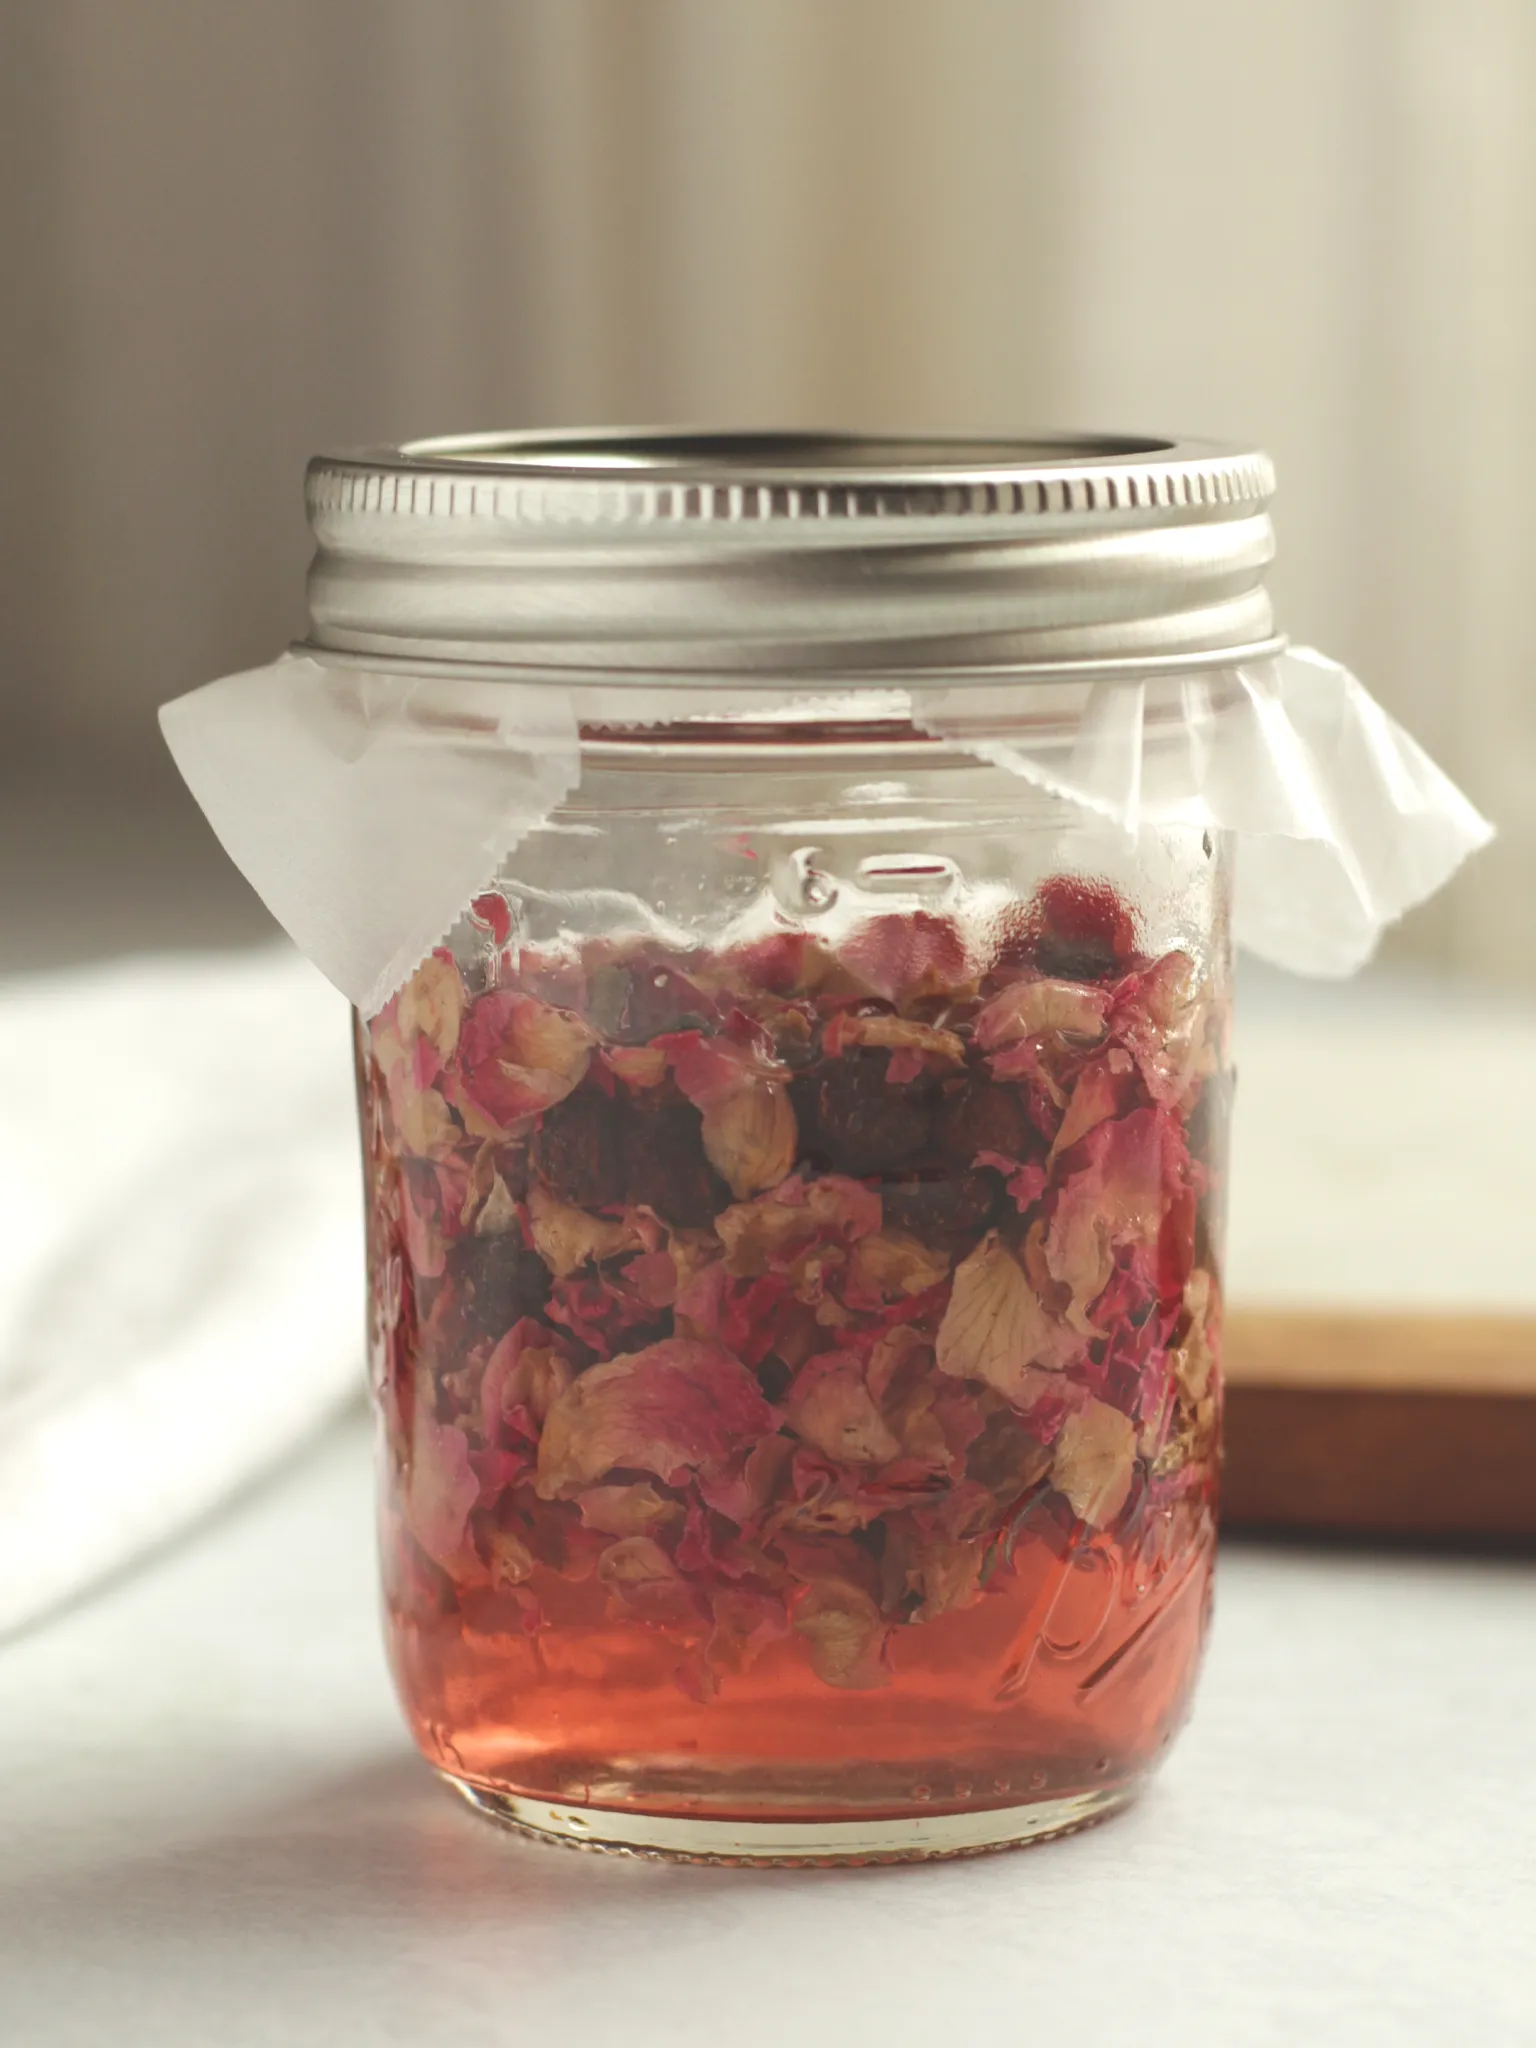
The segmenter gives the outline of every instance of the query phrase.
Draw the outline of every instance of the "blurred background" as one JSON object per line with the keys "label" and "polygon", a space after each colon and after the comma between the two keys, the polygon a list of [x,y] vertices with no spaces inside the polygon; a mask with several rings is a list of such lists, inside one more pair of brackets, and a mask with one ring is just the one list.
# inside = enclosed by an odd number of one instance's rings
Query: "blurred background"
{"label": "blurred background", "polygon": [[1499,844],[1391,942],[1430,971],[1536,986],[1536,610],[1536,7],[1519,0],[765,0],[0,0],[0,221],[7,306],[0,337],[5,460],[0,469],[0,966],[259,935],[271,928],[182,795],[158,743],[153,707],[206,678],[268,658],[303,622],[302,463],[313,449],[479,426],[659,420],[1133,428],[1255,440],[1278,459],[1281,622],[1353,666],[1500,824]]}

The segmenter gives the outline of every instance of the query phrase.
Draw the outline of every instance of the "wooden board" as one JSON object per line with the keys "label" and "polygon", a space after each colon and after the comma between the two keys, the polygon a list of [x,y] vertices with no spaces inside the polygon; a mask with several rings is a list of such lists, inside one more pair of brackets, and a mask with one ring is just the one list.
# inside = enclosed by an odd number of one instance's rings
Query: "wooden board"
{"label": "wooden board", "polygon": [[1536,1539],[1536,1317],[1286,1310],[1231,1309],[1226,1318],[1227,1395],[1223,1519],[1228,1528],[1524,1543]]}

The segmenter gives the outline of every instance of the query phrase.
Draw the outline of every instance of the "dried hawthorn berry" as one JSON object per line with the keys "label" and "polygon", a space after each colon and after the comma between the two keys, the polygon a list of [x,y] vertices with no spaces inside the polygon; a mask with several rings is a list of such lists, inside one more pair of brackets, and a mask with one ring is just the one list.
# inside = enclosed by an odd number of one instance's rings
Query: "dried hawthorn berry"
{"label": "dried hawthorn berry", "polygon": [[886,1056],[882,1050],[858,1048],[840,1056],[820,1074],[814,1101],[816,1144],[834,1170],[856,1177],[889,1172],[917,1161],[928,1147],[930,1120],[929,1103],[916,1087],[889,1086],[885,1078]]}
{"label": "dried hawthorn berry", "polygon": [[980,1236],[992,1220],[1004,1188],[999,1175],[987,1169],[957,1172],[946,1167],[885,1182],[881,1190],[885,1226],[929,1240],[946,1240]]}
{"label": "dried hawthorn berry", "polygon": [[1135,923],[1127,904],[1109,884],[1060,875],[1042,884],[1034,903],[1040,935],[1034,959],[1042,972],[1065,978],[1088,980],[1107,978],[1134,955],[1136,944]]}
{"label": "dried hawthorn berry", "polygon": [[632,1106],[625,1130],[626,1198],[630,1203],[648,1206],[669,1226],[704,1229],[731,1200],[730,1191],[703,1154],[701,1113],[688,1101],[663,1099],[653,1104],[641,1097]]}
{"label": "dried hawthorn berry", "polygon": [[537,1315],[545,1305],[550,1289],[550,1274],[536,1252],[524,1245],[516,1230],[487,1237],[465,1237],[449,1247],[446,1272],[455,1291],[455,1305],[465,1326],[496,1338],[506,1333],[521,1317]]}
{"label": "dried hawthorn berry", "polygon": [[934,1147],[948,1158],[968,1164],[980,1150],[990,1150],[1023,1162],[1043,1151],[1043,1143],[1030,1120],[1025,1102],[1017,1090],[980,1078],[968,1078],[947,1086],[942,1093],[933,1120]]}
{"label": "dried hawthorn berry", "polygon": [[803,1071],[795,1074],[788,1084],[788,1095],[795,1119],[798,1138],[798,1162],[819,1171],[825,1168],[827,1162],[820,1143],[818,1112],[820,1096],[820,1077],[817,1073]]}
{"label": "dried hawthorn berry", "polygon": [[586,1209],[600,1208],[623,1201],[625,1160],[620,1115],[614,1104],[595,1088],[584,1086],[544,1113],[532,1145],[533,1166],[544,1183],[559,1199]]}
{"label": "dried hawthorn berry", "polygon": [[1109,883],[1070,876],[1055,876],[1042,884],[1028,907],[1005,918],[993,967],[1029,966],[1053,978],[1091,982],[1106,979],[1123,969],[1137,952],[1134,914]]}

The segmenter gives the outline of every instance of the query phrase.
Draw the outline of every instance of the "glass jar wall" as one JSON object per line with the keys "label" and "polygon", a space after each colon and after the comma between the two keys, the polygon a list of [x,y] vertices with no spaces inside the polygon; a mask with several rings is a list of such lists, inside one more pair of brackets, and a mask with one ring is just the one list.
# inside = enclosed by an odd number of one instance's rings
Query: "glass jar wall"
{"label": "glass jar wall", "polygon": [[489,1812],[548,1834],[679,1854],[782,1860],[951,1853],[1061,1831],[1130,1797],[1184,1717],[1210,1608],[1219,1414],[1220,1256],[1228,1070],[1230,865],[1222,835],[1172,825],[1134,835],[912,735],[811,729],[725,738],[707,728],[637,739],[588,738],[580,790],[535,830],[400,993],[359,1027],[386,1608],[392,1666],[416,1739],[429,1759]]}

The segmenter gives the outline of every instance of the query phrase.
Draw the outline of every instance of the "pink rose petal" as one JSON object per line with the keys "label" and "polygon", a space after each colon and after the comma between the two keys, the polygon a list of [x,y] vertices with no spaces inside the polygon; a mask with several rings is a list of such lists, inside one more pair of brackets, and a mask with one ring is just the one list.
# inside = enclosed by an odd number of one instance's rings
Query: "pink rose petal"
{"label": "pink rose petal", "polygon": [[732,1355],[713,1343],[673,1338],[591,1368],[576,1379],[550,1410],[540,1443],[537,1491],[544,1500],[567,1495],[620,1467],[653,1472],[666,1483],[676,1483],[697,1469],[723,1466],[736,1450],[773,1430],[776,1420],[754,1377]]}

